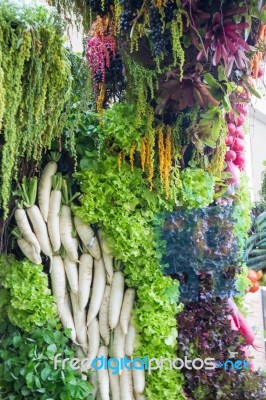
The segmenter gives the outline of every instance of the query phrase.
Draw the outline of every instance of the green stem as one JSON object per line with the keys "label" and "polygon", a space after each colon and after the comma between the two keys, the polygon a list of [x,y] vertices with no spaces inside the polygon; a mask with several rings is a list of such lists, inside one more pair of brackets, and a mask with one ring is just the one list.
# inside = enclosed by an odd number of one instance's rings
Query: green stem
{"label": "green stem", "polygon": [[19,192],[22,202],[19,203],[19,204],[21,208],[23,204],[26,208],[32,207],[35,204],[36,200],[37,192],[37,188],[38,182],[36,177],[31,179],[27,180],[28,179],[24,176],[22,180],[22,184],[20,185],[19,186]]}
{"label": "green stem", "polygon": [[61,188],[62,194],[62,203],[65,205],[70,206],[73,201],[80,196],[80,193],[78,192],[73,195],[72,194],[71,185],[68,179],[62,179],[62,190]]}
{"label": "green stem", "polygon": [[55,175],[52,178],[52,186],[54,190],[59,191],[61,190],[63,181],[62,174],[59,173]]}
{"label": "green stem", "polygon": [[62,182],[62,186],[61,190],[62,194],[62,203],[65,205],[69,205],[69,192],[68,185],[66,179],[63,179]]}
{"label": "green stem", "polygon": [[11,233],[12,233],[12,234],[16,239],[20,239],[22,236],[22,234],[19,228],[17,227],[13,229]]}
{"label": "green stem", "polygon": [[48,157],[49,160],[51,161],[58,162],[60,160],[61,156],[62,155],[58,152],[51,152]]}

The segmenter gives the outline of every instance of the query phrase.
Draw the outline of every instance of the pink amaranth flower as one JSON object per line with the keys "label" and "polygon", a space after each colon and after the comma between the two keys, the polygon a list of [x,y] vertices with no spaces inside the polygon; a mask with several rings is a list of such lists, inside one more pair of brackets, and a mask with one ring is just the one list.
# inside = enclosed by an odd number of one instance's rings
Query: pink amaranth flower
{"label": "pink amaranth flower", "polygon": [[92,74],[93,78],[100,74],[101,76],[101,81],[104,82],[105,80],[105,74],[106,68],[110,67],[111,58],[116,56],[117,45],[114,37],[110,35],[97,35],[88,39],[86,47],[86,55]]}

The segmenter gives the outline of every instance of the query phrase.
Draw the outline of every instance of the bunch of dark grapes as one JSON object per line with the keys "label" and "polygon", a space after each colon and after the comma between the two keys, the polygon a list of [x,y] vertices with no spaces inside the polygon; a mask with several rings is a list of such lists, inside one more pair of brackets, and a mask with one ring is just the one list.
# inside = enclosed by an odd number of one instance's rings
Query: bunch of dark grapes
{"label": "bunch of dark grapes", "polygon": [[155,56],[157,56],[161,54],[165,49],[166,42],[165,41],[165,34],[166,33],[162,32],[163,27],[163,23],[161,19],[161,15],[158,8],[152,7],[150,9],[150,25],[151,33],[150,35],[154,45],[154,52]]}
{"label": "bunch of dark grapes", "polygon": [[106,14],[110,11],[110,7],[114,4],[114,0],[104,0],[104,4],[103,5],[101,0],[86,0],[86,3],[89,8],[96,14],[102,16]]}
{"label": "bunch of dark grapes", "polygon": [[117,99],[122,99],[126,84],[126,81],[123,72],[123,65],[121,57],[117,54],[116,56],[111,59],[110,67],[106,69],[105,81],[106,83],[106,91],[107,97],[109,100],[113,99],[117,101]]}
{"label": "bunch of dark grapes", "polygon": [[122,12],[120,16],[120,27],[121,31],[127,32],[130,31],[131,27],[131,23],[133,19],[133,14],[132,10],[126,10]]}
{"label": "bunch of dark grapes", "polygon": [[176,2],[171,1],[173,0],[168,0],[168,1],[165,8],[165,22],[167,23],[172,21],[173,19],[175,10],[177,9]]}
{"label": "bunch of dark grapes", "polygon": [[106,82],[109,83],[116,83],[121,82],[124,80],[123,71],[123,65],[122,60],[119,54],[116,55],[116,56],[111,59],[110,67],[106,69]]}
{"label": "bunch of dark grapes", "polygon": [[138,0],[134,1],[128,0],[120,0],[120,5],[122,6],[123,10],[123,11],[120,16],[120,25],[121,31],[125,32],[129,32],[130,31],[133,19],[137,16],[137,13],[141,7],[143,3],[143,0]]}
{"label": "bunch of dark grapes", "polygon": [[95,84],[99,84],[103,82],[104,81],[106,85],[121,84],[123,83],[125,79],[123,73],[123,65],[121,57],[119,54],[114,55],[116,56],[111,55],[110,58],[110,66],[105,68],[105,72],[100,69],[94,74],[93,79],[95,83]]}

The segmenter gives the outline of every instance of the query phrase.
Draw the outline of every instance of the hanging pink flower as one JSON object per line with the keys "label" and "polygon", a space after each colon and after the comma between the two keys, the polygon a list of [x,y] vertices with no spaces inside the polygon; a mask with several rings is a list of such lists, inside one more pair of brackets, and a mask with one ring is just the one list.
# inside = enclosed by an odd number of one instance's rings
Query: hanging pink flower
{"label": "hanging pink flower", "polygon": [[88,39],[86,47],[86,56],[94,79],[97,76],[101,75],[101,82],[105,82],[105,74],[106,68],[109,68],[110,66],[111,59],[115,57],[117,48],[116,42],[115,38],[111,35],[96,35]]}

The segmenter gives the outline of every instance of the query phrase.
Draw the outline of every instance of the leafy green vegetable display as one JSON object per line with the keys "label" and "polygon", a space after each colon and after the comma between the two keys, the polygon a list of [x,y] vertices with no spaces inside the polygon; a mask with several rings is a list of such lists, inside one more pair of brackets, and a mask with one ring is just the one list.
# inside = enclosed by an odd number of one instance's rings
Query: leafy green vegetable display
{"label": "leafy green vegetable display", "polygon": [[215,181],[213,177],[208,173],[203,170],[191,168],[187,168],[181,171],[182,189],[180,196],[181,200],[183,206],[190,209],[194,208],[207,207],[213,201],[214,197],[214,193]]}
{"label": "leafy green vegetable display", "polygon": [[117,147],[126,151],[129,153],[132,144],[136,144],[138,149],[140,147],[141,141],[146,132],[147,128],[146,121],[142,120],[139,121],[136,117],[136,108],[133,104],[125,103],[117,103],[110,109],[105,110],[103,117],[103,123],[102,127],[103,133],[103,139],[108,140],[113,139],[113,147]]}
{"label": "leafy green vegetable display", "polygon": [[68,345],[69,338],[56,329],[56,322],[52,321],[46,326],[41,328],[35,327],[30,336],[22,332],[11,324],[5,321],[0,324],[1,343],[0,356],[0,396],[2,400],[21,400],[22,398],[26,400],[38,399],[43,400],[82,400],[87,399],[91,392],[91,386],[88,382],[81,379],[80,372],[71,368],[70,363],[66,363],[64,369],[58,363],[58,369],[54,369],[54,355],[62,353],[61,358],[75,358],[74,350]]}
{"label": "leafy green vegetable display", "polygon": [[[159,190],[150,193],[147,183],[142,178],[142,171],[136,168],[132,173],[129,165],[125,163],[119,172],[115,156],[109,156],[98,162],[91,163],[90,168],[76,174],[76,178],[81,184],[82,195],[81,200],[81,207],[75,207],[75,212],[83,221],[103,226],[111,246],[114,250],[115,257],[123,262],[128,285],[137,288],[137,301],[135,317],[140,344],[136,354],[142,357],[146,355],[153,357],[167,357],[172,359],[175,355],[177,330],[175,316],[181,309],[181,305],[176,304],[178,292],[178,284],[173,282],[170,277],[163,276],[160,270],[152,223],[156,213],[162,212],[173,205],[165,201]],[[150,398],[167,398],[173,400],[184,398],[181,392],[183,381],[183,375],[178,371],[170,371],[166,365],[162,370],[147,376],[147,387],[146,392]]]}
{"label": "leafy green vegetable display", "polygon": [[43,267],[39,265],[35,265],[28,260],[18,261],[12,256],[6,257],[1,255],[0,260],[0,278],[1,282],[0,293],[0,314],[2,319],[7,315],[12,324],[28,332],[32,332],[37,326],[42,327],[51,319],[57,315],[54,300],[48,287],[48,281],[47,276],[43,271]]}

